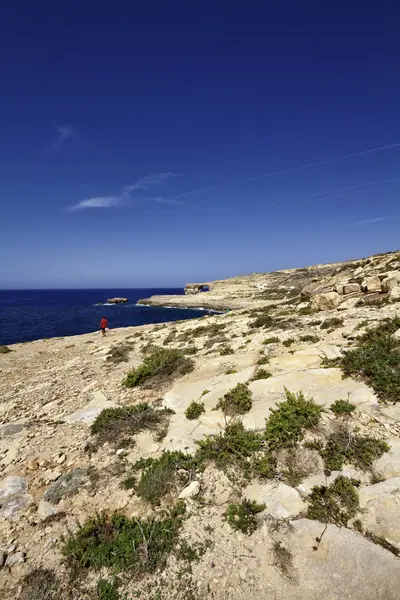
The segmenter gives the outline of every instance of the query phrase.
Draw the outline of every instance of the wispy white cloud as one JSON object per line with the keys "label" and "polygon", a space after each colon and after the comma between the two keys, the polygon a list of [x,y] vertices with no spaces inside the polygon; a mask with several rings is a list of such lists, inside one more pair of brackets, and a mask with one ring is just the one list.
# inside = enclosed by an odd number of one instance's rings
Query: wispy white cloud
{"label": "wispy white cloud", "polygon": [[56,150],[62,146],[67,140],[76,136],[76,130],[74,126],[66,124],[55,125],[56,132],[55,136],[50,146],[51,150]]}
{"label": "wispy white cloud", "polygon": [[355,223],[359,225],[365,224],[368,224],[382,221],[386,220],[390,217],[386,216],[380,216],[382,217],[377,217],[369,219],[358,221]]}
{"label": "wispy white cloud", "polygon": [[96,208],[110,208],[118,206],[122,203],[122,198],[119,196],[104,196],[102,197],[96,197],[84,200],[75,205],[68,207],[67,211],[77,211]]}
{"label": "wispy white cloud", "polygon": [[67,211],[72,212],[90,209],[109,208],[116,208],[131,203],[139,204],[146,202],[152,202],[179,205],[188,203],[180,200],[171,199],[160,197],[135,197],[134,192],[140,190],[145,190],[151,186],[163,184],[168,178],[176,176],[174,173],[157,173],[142,178],[131,184],[122,188],[120,194],[113,196],[103,196],[86,199],[78,203],[67,208]]}

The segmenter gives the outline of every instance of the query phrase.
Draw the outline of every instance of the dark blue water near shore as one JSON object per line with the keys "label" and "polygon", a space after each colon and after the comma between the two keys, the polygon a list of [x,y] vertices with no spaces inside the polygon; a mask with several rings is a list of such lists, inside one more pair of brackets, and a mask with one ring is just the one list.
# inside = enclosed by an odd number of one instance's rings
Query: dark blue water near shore
{"label": "dark blue water near shore", "polygon": [[[160,294],[183,294],[183,289],[107,289],[97,290],[34,290],[0,291],[0,345],[29,341],[45,338],[82,334],[98,330],[100,320],[103,315],[108,317],[110,328],[132,326],[194,318],[205,314],[200,310],[148,307],[135,305],[138,299]],[[112,297],[128,297],[128,304],[118,305],[96,306],[96,303],[103,302]]]}

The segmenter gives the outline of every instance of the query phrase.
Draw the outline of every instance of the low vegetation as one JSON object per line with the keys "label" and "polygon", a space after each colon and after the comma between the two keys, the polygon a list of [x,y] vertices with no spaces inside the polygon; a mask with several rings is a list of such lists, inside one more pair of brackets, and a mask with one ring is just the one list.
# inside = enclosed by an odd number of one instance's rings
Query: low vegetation
{"label": "low vegetation", "polygon": [[278,449],[294,445],[302,439],[304,430],[314,427],[318,424],[322,410],[312,399],[306,400],[302,392],[295,394],[286,389],[286,401],[278,403],[278,408],[272,410],[266,424],[265,438],[271,449]]}
{"label": "low vegetation", "polygon": [[268,364],[270,359],[266,356],[262,356],[258,359],[257,364],[257,365],[261,366],[262,365]]}
{"label": "low vegetation", "polygon": [[342,327],[344,323],[343,319],[338,317],[334,317],[332,318],[326,319],[321,323],[320,328],[321,329],[336,329],[334,328]]}
{"label": "low vegetation", "polygon": [[263,340],[262,344],[265,345],[276,343],[279,343],[280,339],[279,338],[275,336],[276,337],[270,337]]}
{"label": "low vegetation", "polygon": [[123,382],[125,386],[130,388],[139,386],[145,383],[159,383],[166,379],[186,374],[192,371],[194,367],[193,361],[186,356],[182,351],[176,349],[158,348],[148,355],[140,366],[129,373]]}
{"label": "low vegetation", "polygon": [[53,600],[62,599],[64,592],[59,581],[56,576],[54,571],[42,568],[37,568],[26,575],[22,580],[21,591],[18,597],[21,600]]}
{"label": "low vegetation", "polygon": [[258,522],[257,515],[265,509],[265,505],[255,503],[257,502],[245,499],[240,504],[232,503],[229,505],[227,510],[224,515],[227,521],[233,529],[249,535],[257,529]]}
{"label": "low vegetation", "polygon": [[308,499],[309,503],[307,514],[307,518],[320,521],[324,523],[332,523],[339,525],[347,526],[348,521],[354,517],[359,509],[359,497],[353,480],[343,476],[338,476],[333,483],[328,486],[314,486]]}
{"label": "low vegetation", "polygon": [[264,312],[260,314],[256,317],[256,318],[250,325],[251,328],[271,328],[275,326],[276,326],[276,320],[267,313],[269,312]]}
{"label": "low vegetation", "polygon": [[306,316],[314,314],[316,311],[310,306],[306,306],[308,307],[303,307],[299,309],[297,314],[301,316]]}
{"label": "low vegetation", "polygon": [[117,571],[129,570],[130,578],[140,578],[146,573],[152,573],[165,567],[167,557],[174,549],[176,545],[185,510],[183,503],[178,503],[170,512],[158,518],[147,520],[130,519],[118,513],[111,514],[103,513],[90,518],[65,540],[62,551],[68,565],[73,569],[95,569],[108,568]]}
{"label": "low vegetation", "polygon": [[188,407],[185,412],[185,415],[188,420],[191,420],[198,419],[200,415],[204,413],[205,409],[204,402],[200,402],[192,401],[190,405]]}
{"label": "low vegetation", "polygon": [[299,341],[304,342],[310,342],[315,343],[319,341],[319,337],[315,335],[310,334],[306,334],[299,337]]}
{"label": "low vegetation", "polygon": [[127,362],[129,358],[129,354],[133,348],[133,344],[126,342],[113,347],[111,349],[107,356],[107,361],[116,364],[123,362]]}
{"label": "low vegetation", "polygon": [[11,352],[11,350],[8,346],[2,345],[0,345],[0,354],[6,354]]}
{"label": "low vegetation", "polygon": [[295,338],[288,338],[282,342],[285,347],[289,347],[296,341]]}
{"label": "low vegetation", "polygon": [[349,415],[353,413],[356,409],[356,406],[351,403],[347,400],[342,400],[342,399],[334,402],[330,407],[331,411],[336,415]]}
{"label": "low vegetation", "polygon": [[139,460],[133,467],[133,471],[141,471],[141,475],[138,482],[134,487],[136,494],[153,505],[157,505],[165,495],[176,490],[179,486],[183,487],[191,480],[198,465],[196,459],[180,451],[166,451],[158,458],[149,458]]}
{"label": "low vegetation", "polygon": [[250,410],[252,406],[252,395],[247,385],[243,383],[238,383],[235,387],[225,394],[218,402],[215,409],[220,409],[225,415],[232,416],[240,415],[244,414]]}
{"label": "low vegetation", "polygon": [[272,377],[272,374],[268,371],[267,370],[262,368],[258,368],[255,373],[253,377],[253,381],[254,380],[266,379]]}
{"label": "low vegetation", "polygon": [[327,442],[324,448],[321,452],[326,468],[330,470],[341,470],[344,463],[351,463],[357,468],[363,471],[367,471],[371,469],[374,461],[382,456],[383,453],[388,452],[390,448],[386,441],[369,436],[361,435],[351,431],[346,425],[341,425],[329,435]]}
{"label": "low vegetation", "polygon": [[345,375],[359,377],[372,387],[382,401],[400,402],[400,339],[396,339],[393,335],[400,327],[400,315],[391,319],[387,319],[374,328],[368,330],[358,339],[356,348],[346,352],[341,360],[340,365]]}
{"label": "low vegetation", "polygon": [[108,442],[115,446],[121,444],[128,445],[132,443],[134,435],[145,429],[157,430],[159,426],[165,424],[172,411],[167,409],[157,410],[146,403],[138,403],[140,404],[105,409],[99,414],[91,426],[91,434],[95,436],[96,444],[98,446]]}
{"label": "low vegetation", "polygon": [[234,354],[234,351],[230,345],[224,345],[220,350],[219,352],[221,356],[229,355]]}

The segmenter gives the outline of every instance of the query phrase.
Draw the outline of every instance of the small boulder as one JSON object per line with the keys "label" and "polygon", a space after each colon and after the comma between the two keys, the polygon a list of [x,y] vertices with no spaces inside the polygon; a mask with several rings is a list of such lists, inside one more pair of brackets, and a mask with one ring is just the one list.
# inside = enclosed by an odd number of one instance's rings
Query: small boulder
{"label": "small boulder", "polygon": [[381,288],[383,292],[390,292],[396,287],[400,285],[400,272],[395,272],[381,281]]}
{"label": "small boulder", "polygon": [[3,481],[0,486],[0,498],[5,498],[19,494],[25,492],[27,486],[25,480],[18,476],[7,476]]}
{"label": "small boulder", "polygon": [[337,283],[334,288],[334,292],[335,290],[338,294],[342,295],[346,292],[344,292],[345,284],[341,283]]}
{"label": "small boulder", "polygon": [[128,298],[120,297],[113,297],[115,298],[107,299],[107,303],[112,304],[117,304],[126,303],[128,302]]}
{"label": "small boulder", "polygon": [[343,292],[345,295],[359,292],[361,291],[361,287],[360,284],[356,283],[349,283],[344,286],[344,292]]}
{"label": "small boulder", "polygon": [[25,552],[21,551],[8,555],[5,564],[6,566],[11,567],[15,565],[16,564],[25,562],[26,558],[26,556]]}
{"label": "small boulder", "polygon": [[45,500],[41,500],[39,503],[38,508],[38,515],[42,522],[49,518],[57,514],[58,512],[57,508],[50,503]]}
{"label": "small boulder", "polygon": [[341,300],[340,296],[337,292],[331,291],[333,292],[325,292],[320,294],[316,294],[311,297],[311,302],[312,308],[319,311],[330,310],[335,308],[339,305]]}
{"label": "small boulder", "polygon": [[186,499],[191,498],[195,496],[199,493],[200,488],[200,484],[199,481],[192,481],[189,485],[184,488],[179,495],[179,499]]}
{"label": "small boulder", "polygon": [[363,281],[361,285],[362,290],[366,292],[376,292],[381,291],[381,282],[379,277],[377,276],[369,276],[371,277],[366,277]]}

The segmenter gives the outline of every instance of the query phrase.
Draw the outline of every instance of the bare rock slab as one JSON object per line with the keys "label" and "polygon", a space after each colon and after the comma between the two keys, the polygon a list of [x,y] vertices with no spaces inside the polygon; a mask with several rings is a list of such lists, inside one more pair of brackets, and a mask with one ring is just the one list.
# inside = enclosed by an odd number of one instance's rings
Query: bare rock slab
{"label": "bare rock slab", "polygon": [[367,486],[359,490],[360,504],[364,510],[362,516],[362,522],[364,530],[370,531],[377,536],[382,537],[393,545],[400,549],[400,477],[395,477],[383,482],[371,486]]}
{"label": "bare rock slab", "polygon": [[375,462],[374,466],[374,470],[381,478],[387,479],[400,476],[400,439],[396,438],[391,438],[388,442],[390,446],[390,451],[384,454]]}
{"label": "bare rock slab", "polygon": [[265,504],[265,514],[269,515],[275,518],[288,518],[296,516],[303,511],[306,506],[298,491],[291,487],[283,483],[271,482],[273,483],[261,484],[257,483],[251,484],[245,488],[244,495],[248,500],[253,500],[259,504]]}
{"label": "bare rock slab", "polygon": [[71,424],[76,423],[84,423],[89,425],[92,424],[99,414],[105,409],[115,407],[115,403],[108,401],[104,394],[99,390],[93,392],[92,399],[84,408],[74,412],[68,416],[64,417],[64,421]]}

